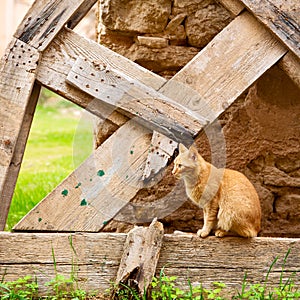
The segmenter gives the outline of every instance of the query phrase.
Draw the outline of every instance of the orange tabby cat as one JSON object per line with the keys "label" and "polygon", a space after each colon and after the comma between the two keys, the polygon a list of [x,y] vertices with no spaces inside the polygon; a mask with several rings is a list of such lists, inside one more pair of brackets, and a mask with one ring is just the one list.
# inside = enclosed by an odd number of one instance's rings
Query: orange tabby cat
{"label": "orange tabby cat", "polygon": [[180,143],[179,148],[179,154],[174,162],[174,167],[172,173],[179,178],[183,178],[185,184],[186,192],[189,198],[200,207],[203,208],[204,218],[204,224],[202,229],[198,230],[197,234],[203,238],[209,235],[212,229],[215,229],[215,236],[222,237],[228,234],[236,234],[245,237],[256,237],[260,230],[261,216],[261,211],[260,202],[256,190],[247,178],[240,172],[228,169],[218,169],[209,163],[205,161],[193,145],[188,149]]}

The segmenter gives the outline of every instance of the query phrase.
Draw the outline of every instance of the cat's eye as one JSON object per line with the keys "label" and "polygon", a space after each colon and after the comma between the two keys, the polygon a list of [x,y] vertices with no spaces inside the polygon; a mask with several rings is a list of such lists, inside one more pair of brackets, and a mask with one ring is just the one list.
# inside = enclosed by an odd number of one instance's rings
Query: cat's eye
{"label": "cat's eye", "polygon": [[178,168],[181,168],[183,166],[180,164],[178,164]]}

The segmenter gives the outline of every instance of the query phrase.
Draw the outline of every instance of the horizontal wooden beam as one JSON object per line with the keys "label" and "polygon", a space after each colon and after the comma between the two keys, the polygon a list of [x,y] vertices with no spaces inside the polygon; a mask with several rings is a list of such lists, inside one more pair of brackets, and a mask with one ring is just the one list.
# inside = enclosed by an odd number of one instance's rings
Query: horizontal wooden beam
{"label": "horizontal wooden beam", "polygon": [[[248,239],[229,237],[223,238],[209,237],[203,240],[194,235],[186,234],[173,235],[165,234],[156,271],[157,277],[162,267],[167,276],[177,276],[178,285],[188,290],[188,278],[193,285],[202,283],[204,287],[212,286],[213,282],[224,282],[232,292],[240,288],[246,272],[248,281],[255,283],[263,283],[274,259],[278,258],[269,275],[267,287],[279,286],[284,256],[290,251],[284,269],[283,278],[284,282],[295,272],[300,271],[300,239],[274,238],[258,238]],[[75,268],[80,287],[88,291],[99,290],[103,293],[116,280],[118,268],[123,252],[123,248],[127,235],[112,233],[91,233],[87,234],[81,233],[72,234],[62,233],[11,233],[1,232],[0,237],[0,276],[5,275],[3,280],[10,281],[26,275],[35,275],[41,288],[40,292],[45,294],[46,288],[42,285],[54,278],[55,274],[53,255],[55,256],[56,266],[58,272],[68,277]],[[299,276],[295,275],[294,279],[296,286],[300,284]]]}

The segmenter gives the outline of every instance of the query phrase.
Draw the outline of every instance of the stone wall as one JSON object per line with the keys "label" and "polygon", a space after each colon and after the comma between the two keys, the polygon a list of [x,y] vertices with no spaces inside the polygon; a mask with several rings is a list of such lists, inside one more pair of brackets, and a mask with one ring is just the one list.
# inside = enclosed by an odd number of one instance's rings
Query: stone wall
{"label": "stone wall", "polygon": [[146,0],[142,1],[138,0],[102,0],[98,2],[100,8],[98,34],[98,42],[123,55],[143,66],[163,76],[167,77],[173,75],[184,66],[221,30],[231,21],[231,15],[227,10],[212,0]]}
{"label": "stone wall", "polygon": [[[226,167],[241,171],[250,179],[257,189],[261,202],[263,215],[261,236],[288,236],[300,237],[300,116],[300,90],[281,69],[275,66],[268,71],[240,97],[219,120],[226,143]],[[142,2],[137,0],[101,0],[100,23],[98,29],[98,40],[104,45],[155,72],[166,77],[172,76],[179,70],[224,27],[232,20],[228,11],[212,0],[146,0]],[[202,211],[187,200],[180,208],[162,219],[167,232],[179,230],[196,232],[203,222]],[[176,183],[170,172],[171,164],[160,183],[154,187],[141,190],[132,202],[136,203],[150,203],[168,194],[174,187]],[[196,142],[201,153],[209,162],[213,151],[219,152],[218,144],[212,148],[204,134]],[[133,226],[129,222],[111,221],[106,228],[107,231],[127,231]]]}

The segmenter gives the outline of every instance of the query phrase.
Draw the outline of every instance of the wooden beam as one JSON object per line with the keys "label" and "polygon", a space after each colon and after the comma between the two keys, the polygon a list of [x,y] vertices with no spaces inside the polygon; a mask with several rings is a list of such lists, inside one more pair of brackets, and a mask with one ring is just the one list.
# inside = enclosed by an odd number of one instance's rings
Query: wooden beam
{"label": "wooden beam", "polygon": [[0,230],[4,229],[9,208],[13,192],[25,147],[38,95],[38,90],[36,89],[32,92],[35,80],[35,74],[39,58],[39,54],[37,50],[19,40],[13,39],[0,63],[0,69],[1,73],[0,82],[0,173]]}
{"label": "wooden beam", "polygon": [[97,1],[98,0],[90,0],[88,1],[83,1],[81,5],[72,16],[69,20],[67,24],[67,27],[71,29],[74,29],[79,22],[84,18],[86,14],[90,11]]}
{"label": "wooden beam", "polygon": [[243,4],[240,0],[218,0],[221,4],[235,16],[237,16],[244,10],[245,6]]}
{"label": "wooden beam", "polygon": [[54,38],[69,20],[74,21],[73,26],[81,19],[86,12],[86,8],[96,1],[94,0],[55,0],[51,1],[45,0],[35,0],[35,1],[25,16],[23,20],[17,29],[14,36],[27,44],[41,51],[45,50]]}
{"label": "wooden beam", "polygon": [[[300,271],[300,240],[283,238],[258,238],[248,239],[228,237],[221,239],[214,237],[209,237],[203,240],[193,235],[185,234],[175,235],[165,234],[156,271],[157,277],[162,268],[167,276],[178,276],[177,284],[183,288],[188,289],[188,278],[194,286],[202,283],[205,288],[212,287],[213,282],[224,282],[231,291],[240,290],[243,279],[246,271],[249,282],[256,283],[263,283],[270,266],[276,257],[279,258],[269,274],[268,287],[278,287],[284,258],[290,248],[290,252],[285,265],[284,282],[295,272]],[[1,232],[0,237],[0,276],[4,275],[4,281],[15,280],[26,275],[36,276],[42,295],[47,291],[44,284],[54,278],[55,274],[53,259],[54,252],[58,272],[68,278],[75,266],[79,287],[90,291],[99,290],[103,293],[116,280],[118,268],[123,252],[124,245],[127,235],[112,233],[78,233],[74,234],[60,233],[13,233]],[[299,276],[293,277],[296,286],[300,284]]]}
{"label": "wooden beam", "polygon": [[140,126],[135,122],[132,119],[119,129],[107,140],[81,165],[73,172],[54,190],[25,216],[14,228],[16,230],[45,231],[85,231],[96,232],[102,229],[119,211],[123,207],[129,202],[144,185],[141,179],[149,147],[151,132],[144,127]]}
{"label": "wooden beam", "polygon": [[236,18],[207,45],[193,60],[189,62],[185,68],[164,85],[161,92],[183,105],[213,121],[218,117],[255,81],[267,70],[279,60],[287,51],[258,21],[248,13],[246,11]]}
{"label": "wooden beam", "polygon": [[164,232],[163,225],[155,219],[154,219],[149,227],[136,227],[129,232],[124,246],[124,251],[120,263],[115,283],[118,285],[114,292],[114,294],[120,290],[124,289],[124,284],[136,290],[141,296],[145,293],[148,294],[149,287],[156,272],[157,263],[159,259],[160,251],[162,244]]}
{"label": "wooden beam", "polygon": [[[279,60],[287,51],[258,21],[246,11],[236,18],[222,31],[197,55],[179,72],[169,81],[163,86],[160,92],[200,115],[205,117],[211,122],[215,121],[237,98],[267,70]],[[155,158],[156,152],[150,152],[147,161],[149,172],[143,176],[149,178],[150,174],[154,174],[166,165],[156,165],[162,161]]]}
{"label": "wooden beam", "polygon": [[278,65],[292,80],[298,87],[300,90],[300,59],[297,58],[293,53],[289,51],[278,63]]}
{"label": "wooden beam", "polygon": [[186,109],[157,91],[109,67],[102,62],[98,62],[85,60],[79,57],[76,61],[67,77],[67,82],[75,86],[93,97],[111,105],[115,109],[119,110],[131,118],[135,118],[137,122],[152,130],[156,130],[174,140],[188,145],[192,143],[193,139],[196,135],[208,122],[200,116],[194,116]]}
{"label": "wooden beam", "polygon": [[300,11],[299,0],[241,0],[244,4],[254,15],[254,16],[276,35],[282,43],[283,42],[300,60],[300,26],[299,19]]}
{"label": "wooden beam", "polygon": [[156,90],[160,88],[166,81],[166,80],[138,65],[126,58],[114,52],[109,49],[83,37],[64,27],[58,34],[51,44],[42,54],[37,74],[37,80],[44,86],[67,99],[104,119],[109,118],[113,110],[110,106],[98,101],[94,101],[94,97],[87,94],[67,83],[66,79],[73,65],[78,57],[80,57],[95,61],[101,61],[109,67],[130,77]]}

